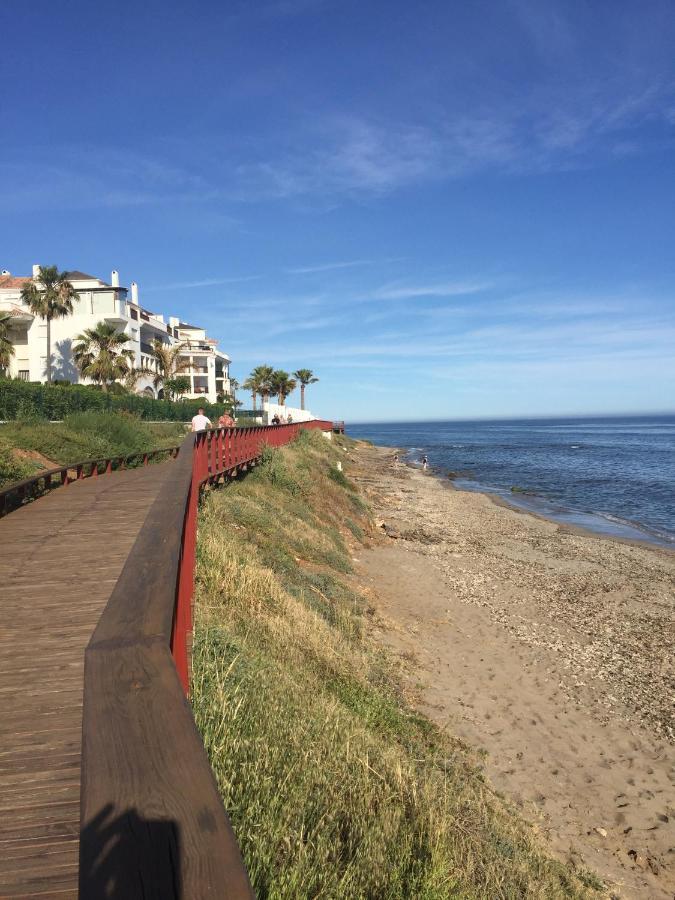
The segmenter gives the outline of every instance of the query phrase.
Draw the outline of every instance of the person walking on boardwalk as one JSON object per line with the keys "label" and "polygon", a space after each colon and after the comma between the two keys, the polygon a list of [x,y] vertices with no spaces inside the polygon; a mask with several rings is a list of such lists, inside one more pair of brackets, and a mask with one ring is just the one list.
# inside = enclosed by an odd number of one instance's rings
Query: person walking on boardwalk
{"label": "person walking on boardwalk", "polygon": [[218,420],[218,427],[234,427],[235,423],[234,419],[233,419],[225,410]]}
{"label": "person walking on boardwalk", "polygon": [[191,421],[191,428],[193,432],[200,431],[212,427],[212,423],[205,414],[205,411],[203,407],[199,407],[197,415],[194,416]]}

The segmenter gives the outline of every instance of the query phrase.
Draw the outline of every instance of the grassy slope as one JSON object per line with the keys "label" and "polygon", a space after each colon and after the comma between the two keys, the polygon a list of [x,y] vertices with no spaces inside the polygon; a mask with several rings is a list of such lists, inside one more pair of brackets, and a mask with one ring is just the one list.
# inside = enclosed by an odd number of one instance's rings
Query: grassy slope
{"label": "grassy slope", "polygon": [[27,477],[47,465],[30,457],[30,453],[37,453],[53,463],[67,463],[111,455],[126,455],[141,451],[177,445],[185,434],[185,426],[179,423],[168,423],[160,425],[150,425],[132,415],[124,413],[84,412],[68,416],[63,423],[55,424],[40,420],[13,422],[0,426],[0,485]]}
{"label": "grassy slope", "polygon": [[367,603],[347,584],[351,546],[366,541],[371,525],[366,507],[334,463],[345,454],[316,433],[306,433],[291,447],[267,455],[263,465],[246,479],[208,496],[200,520],[193,690],[194,711],[258,897],[311,898],[572,897],[593,896],[591,875],[578,877],[550,859],[537,846],[528,827],[490,789],[464,749],[406,706],[399,693],[390,660],[369,637]]}

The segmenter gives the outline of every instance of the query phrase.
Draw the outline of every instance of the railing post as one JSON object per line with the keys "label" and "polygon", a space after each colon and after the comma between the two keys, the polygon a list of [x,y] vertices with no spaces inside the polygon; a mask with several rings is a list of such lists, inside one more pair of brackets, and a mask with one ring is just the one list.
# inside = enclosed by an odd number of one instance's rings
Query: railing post
{"label": "railing post", "polygon": [[201,473],[200,484],[202,484],[208,480],[209,474],[209,445],[208,441],[209,433],[207,432],[202,435],[200,448],[202,464]]}
{"label": "railing post", "polygon": [[217,476],[217,432],[213,431],[208,432],[209,448],[209,458],[211,481]]}
{"label": "railing post", "polygon": [[183,527],[175,611],[172,629],[171,648],[173,658],[185,695],[189,695],[190,668],[188,641],[191,632],[192,604],[196,550],[197,519],[199,494],[199,470],[202,439],[199,435],[195,439],[192,449],[192,475]]}

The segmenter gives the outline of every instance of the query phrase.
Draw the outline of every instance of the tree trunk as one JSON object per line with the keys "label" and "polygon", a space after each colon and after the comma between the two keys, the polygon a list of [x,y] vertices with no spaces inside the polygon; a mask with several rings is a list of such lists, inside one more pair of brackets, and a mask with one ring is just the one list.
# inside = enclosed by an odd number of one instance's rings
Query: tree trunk
{"label": "tree trunk", "polygon": [[252,402],[253,412],[257,411],[256,402],[257,398],[257,394],[254,390],[252,393]]}
{"label": "tree trunk", "polygon": [[51,319],[48,315],[46,320],[47,324],[47,382],[52,383],[51,349]]}
{"label": "tree trunk", "polygon": [[301,383],[301,410],[303,410],[304,412],[305,406],[305,385]]}

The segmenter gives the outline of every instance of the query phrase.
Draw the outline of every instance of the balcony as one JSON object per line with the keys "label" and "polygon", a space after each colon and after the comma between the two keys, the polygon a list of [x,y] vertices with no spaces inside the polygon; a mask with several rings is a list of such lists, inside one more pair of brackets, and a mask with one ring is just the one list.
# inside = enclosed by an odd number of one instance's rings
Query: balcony
{"label": "balcony", "polygon": [[141,351],[149,355],[154,355],[154,349],[152,345],[146,342],[141,341]]}
{"label": "balcony", "polygon": [[13,321],[11,324],[30,324],[35,318],[28,308],[23,306],[20,301],[15,301],[2,299],[0,302],[0,312],[10,314]]}

